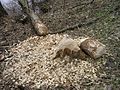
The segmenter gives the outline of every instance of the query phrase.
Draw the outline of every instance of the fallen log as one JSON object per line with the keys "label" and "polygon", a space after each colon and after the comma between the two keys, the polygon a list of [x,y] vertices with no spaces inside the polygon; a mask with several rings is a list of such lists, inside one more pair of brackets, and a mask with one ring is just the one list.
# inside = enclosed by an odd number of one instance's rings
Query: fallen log
{"label": "fallen log", "polygon": [[26,13],[30,19],[35,31],[37,32],[37,34],[41,36],[42,35],[44,35],[48,34],[48,29],[45,24],[44,25],[36,13],[35,15],[35,12],[34,12],[29,8],[27,3],[25,4],[22,2],[27,0],[18,0],[18,2],[20,5],[24,13]]}

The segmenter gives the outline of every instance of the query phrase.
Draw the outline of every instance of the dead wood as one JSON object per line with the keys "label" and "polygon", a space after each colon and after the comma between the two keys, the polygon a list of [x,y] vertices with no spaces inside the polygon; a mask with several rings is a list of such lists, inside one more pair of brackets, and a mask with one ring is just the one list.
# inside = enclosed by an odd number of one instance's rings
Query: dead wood
{"label": "dead wood", "polygon": [[84,59],[85,58],[85,54],[80,48],[77,42],[70,38],[68,38],[64,37],[59,43],[56,50],[56,54],[54,58],[53,59],[59,58],[63,59],[65,56],[69,56],[73,58],[77,58]]}
{"label": "dead wood", "polygon": [[[44,25],[46,24],[43,24],[39,17],[29,8],[27,8],[24,6],[23,5],[21,1],[19,0],[19,3],[23,9],[23,10],[30,18],[33,26],[38,35],[43,36],[44,35],[51,34],[62,33],[68,30],[74,30],[74,28],[86,26],[88,26],[92,24],[98,20],[100,18],[97,18],[90,20],[85,23],[80,23],[82,22],[75,24],[75,25],[64,28],[62,30],[54,32],[48,32],[48,28]],[[88,2],[90,3],[88,4],[93,3],[94,0],[90,1],[92,2]]]}
{"label": "dead wood", "polygon": [[80,28],[81,27],[88,26],[94,23],[98,20],[99,20],[99,18],[95,18],[91,20],[90,20],[85,23],[81,23],[81,22],[76,24],[62,29],[62,30],[54,32],[50,32],[47,34],[51,34],[62,33],[68,30],[75,30],[73,29],[79,27]]}
{"label": "dead wood", "polygon": [[41,36],[42,35],[46,35],[48,33],[48,29],[45,24],[43,24],[39,17],[38,18],[38,14],[37,16],[30,8],[27,7],[29,6],[24,6],[24,5],[21,0],[18,1],[23,10],[23,12],[25,12],[28,16],[30,19],[35,31],[36,31],[37,34]]}
{"label": "dead wood", "polygon": [[92,58],[95,59],[101,57],[104,53],[105,55],[105,52],[106,46],[97,40],[96,40],[92,38],[89,38],[85,39],[85,40],[81,42],[80,47],[82,50]]}

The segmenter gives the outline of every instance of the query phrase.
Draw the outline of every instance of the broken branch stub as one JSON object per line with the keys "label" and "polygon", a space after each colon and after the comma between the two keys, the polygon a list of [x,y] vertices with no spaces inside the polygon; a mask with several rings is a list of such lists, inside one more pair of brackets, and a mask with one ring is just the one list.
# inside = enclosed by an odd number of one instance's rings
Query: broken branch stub
{"label": "broken branch stub", "polygon": [[83,52],[82,51],[79,47],[77,43],[77,41],[76,43],[73,39],[69,38],[63,38],[60,42],[58,46],[57,45],[56,55],[53,59],[59,58],[63,59],[65,56],[69,56],[73,58],[78,58],[79,56],[80,59],[84,59],[85,57],[85,53]]}
{"label": "broken branch stub", "polygon": [[106,52],[105,48],[106,46],[97,40],[90,38],[85,38],[87,39],[83,39],[85,40],[81,42],[80,47],[82,50],[92,58],[95,59],[101,57],[104,53],[105,55],[105,50]]}

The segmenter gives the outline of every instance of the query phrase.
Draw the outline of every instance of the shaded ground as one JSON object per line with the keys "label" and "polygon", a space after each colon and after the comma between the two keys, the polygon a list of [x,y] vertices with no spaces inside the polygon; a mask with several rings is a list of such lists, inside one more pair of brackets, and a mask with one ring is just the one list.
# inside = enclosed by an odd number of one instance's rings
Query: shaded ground
{"label": "shaded ground", "polygon": [[[0,85],[0,89],[10,90],[10,88],[17,88],[14,90],[22,90],[23,87],[17,85],[21,85],[30,86],[24,90],[32,88],[39,88],[43,90],[51,89],[52,90],[81,90],[85,89],[98,90],[119,90],[120,84],[120,0],[96,0],[92,3],[88,0],[65,0],[65,5],[63,0],[51,0],[49,3],[52,8],[48,13],[41,14],[41,18],[51,31],[61,30],[61,29],[75,24],[80,22],[84,23],[93,18],[101,18],[90,26],[79,27],[59,35],[49,35],[45,37],[37,37],[32,29],[31,25],[29,23],[24,25],[13,20],[5,17],[0,19],[0,23],[1,27],[0,32],[0,41],[1,39],[0,45],[5,49],[5,53],[7,58],[2,62],[0,62],[1,66],[0,74],[1,78]],[[63,36],[64,35],[68,35],[78,41],[79,41],[79,37],[85,36],[89,36],[94,37],[98,39],[107,46],[107,54],[95,61],[90,59],[82,60],[74,60],[70,62],[67,57],[61,61],[59,59],[55,60],[51,60],[54,50],[56,46]]]}

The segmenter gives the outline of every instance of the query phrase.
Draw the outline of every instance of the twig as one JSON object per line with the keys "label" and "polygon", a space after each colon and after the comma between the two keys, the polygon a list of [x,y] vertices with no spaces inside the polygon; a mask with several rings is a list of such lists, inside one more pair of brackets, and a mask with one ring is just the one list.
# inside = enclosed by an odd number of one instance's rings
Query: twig
{"label": "twig", "polygon": [[89,1],[91,2],[82,3],[73,7],[68,8],[71,9],[79,7],[84,8],[80,6],[82,6],[91,4],[95,1],[93,0]]}
{"label": "twig", "polygon": [[86,5],[91,4],[95,1],[94,0],[90,0],[92,1],[85,3],[81,3],[81,5]]}
{"label": "twig", "polygon": [[68,30],[74,30],[74,28],[86,26],[88,26],[92,24],[98,20],[100,19],[98,18],[94,18],[96,19],[93,19],[85,23],[78,23],[72,26],[67,27],[62,29],[62,30],[54,32],[50,32],[49,34],[51,34],[62,33]]}

